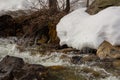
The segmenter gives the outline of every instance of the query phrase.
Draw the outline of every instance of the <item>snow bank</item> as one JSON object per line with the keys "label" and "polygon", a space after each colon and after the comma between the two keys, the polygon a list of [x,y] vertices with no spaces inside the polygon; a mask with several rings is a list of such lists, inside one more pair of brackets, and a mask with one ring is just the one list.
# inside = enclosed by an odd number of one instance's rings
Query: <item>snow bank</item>
{"label": "snow bank", "polygon": [[[41,7],[38,1],[40,0],[0,0],[0,11],[6,11],[11,10],[9,11],[22,10],[30,9],[34,7],[35,8],[40,8]],[[44,2],[41,4],[45,5],[47,0],[41,0]]]}
{"label": "snow bank", "polygon": [[[32,7],[40,8],[41,7],[38,1],[39,0],[18,0],[20,1],[16,0],[0,0],[0,11],[4,10],[5,11],[9,10],[13,11],[21,9],[22,10],[26,9],[30,9]],[[81,7],[85,7],[86,5],[86,1],[88,0],[70,0],[71,4],[71,10],[74,10]],[[59,5],[61,8],[64,4],[64,8],[65,6],[66,2],[65,4],[66,0],[57,0],[59,4]],[[40,0],[42,1],[42,5],[47,5],[48,1],[49,0]],[[90,5],[91,3],[91,2],[94,0],[90,0]]]}
{"label": "snow bank", "polygon": [[3,10],[7,11],[8,10],[13,10],[24,9],[28,9],[26,8],[30,7],[30,3],[26,0],[0,0],[0,11]]}
{"label": "snow bank", "polygon": [[75,11],[69,14],[61,19],[57,26],[57,34],[60,39],[60,45],[62,45],[66,44],[71,47],[79,49],[82,49],[84,47],[88,47],[97,49],[100,44],[105,40],[109,42],[113,45],[120,45],[120,15],[119,17],[120,11],[120,7],[110,7],[102,11],[95,15],[90,15],[85,12],[85,9],[82,8]]}

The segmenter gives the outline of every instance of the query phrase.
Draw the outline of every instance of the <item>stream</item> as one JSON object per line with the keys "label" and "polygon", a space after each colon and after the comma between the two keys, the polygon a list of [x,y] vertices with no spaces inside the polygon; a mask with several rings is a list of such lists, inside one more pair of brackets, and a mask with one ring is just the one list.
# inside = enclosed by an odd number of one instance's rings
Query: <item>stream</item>
{"label": "stream", "polygon": [[75,55],[73,51],[67,53],[55,51],[49,52],[49,51],[45,53],[44,54],[37,50],[37,46],[30,46],[26,48],[22,51],[23,50],[18,49],[18,45],[16,44],[17,38],[0,38],[0,59],[1,59],[7,55],[19,57],[23,58],[26,63],[36,64],[40,64],[46,66],[46,67],[50,67],[51,69],[49,70],[51,74],[55,76],[56,77],[51,77],[53,78],[48,80],[120,80],[120,76],[118,73],[118,76],[114,75],[114,74],[107,71],[103,68],[101,68],[98,66],[92,66],[90,65],[94,63],[95,62],[88,63],[74,64],[71,62],[71,58],[74,56],[86,56],[84,55],[76,54]]}

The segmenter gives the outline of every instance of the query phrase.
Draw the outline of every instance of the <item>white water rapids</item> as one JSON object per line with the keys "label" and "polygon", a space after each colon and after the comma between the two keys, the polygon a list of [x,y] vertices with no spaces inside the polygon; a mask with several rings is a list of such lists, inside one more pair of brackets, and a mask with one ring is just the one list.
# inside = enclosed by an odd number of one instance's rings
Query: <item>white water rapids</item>
{"label": "white water rapids", "polygon": [[[75,68],[76,70],[77,68],[77,72],[74,73],[79,74],[81,73],[79,72],[81,68],[86,67],[94,69],[96,71],[103,72],[103,74],[105,73],[106,75],[110,75],[103,79],[102,78],[98,80],[120,80],[120,78],[114,76],[110,73],[106,72],[104,69],[96,67],[91,67],[86,64],[79,65],[75,65],[71,63],[70,64],[70,59],[68,58],[61,58],[62,55],[65,55],[70,57],[74,55],[70,53],[68,56],[68,54],[58,53],[57,52],[49,53],[45,55],[38,54],[34,55],[33,54],[32,56],[30,51],[25,51],[21,52],[17,49],[17,45],[15,43],[15,39],[17,40],[16,38],[12,39],[14,38],[8,38],[6,39],[0,38],[0,59],[1,59],[5,56],[7,55],[19,57],[23,58],[25,62],[35,64],[41,64],[45,66],[56,66],[54,65],[68,66],[70,67],[71,66]],[[88,77],[91,75],[89,74],[82,74]],[[95,79],[93,80],[97,80],[99,79]],[[89,80],[89,78],[87,79]],[[78,78],[77,80],[79,80]]]}

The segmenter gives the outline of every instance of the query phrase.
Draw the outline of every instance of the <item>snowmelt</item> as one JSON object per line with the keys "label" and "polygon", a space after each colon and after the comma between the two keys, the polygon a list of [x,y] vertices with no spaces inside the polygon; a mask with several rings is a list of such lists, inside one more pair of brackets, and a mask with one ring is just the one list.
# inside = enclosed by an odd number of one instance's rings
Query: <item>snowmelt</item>
{"label": "snowmelt", "polygon": [[72,12],[61,19],[57,26],[57,34],[60,39],[60,45],[62,45],[66,44],[71,47],[79,49],[82,49],[84,47],[88,47],[97,49],[100,44],[105,40],[109,42],[113,45],[120,45],[120,15],[119,17],[120,11],[120,7],[119,7],[113,6],[115,7],[110,7],[106,9],[103,10],[95,15],[90,15],[85,12],[86,9],[85,8],[81,8]]}

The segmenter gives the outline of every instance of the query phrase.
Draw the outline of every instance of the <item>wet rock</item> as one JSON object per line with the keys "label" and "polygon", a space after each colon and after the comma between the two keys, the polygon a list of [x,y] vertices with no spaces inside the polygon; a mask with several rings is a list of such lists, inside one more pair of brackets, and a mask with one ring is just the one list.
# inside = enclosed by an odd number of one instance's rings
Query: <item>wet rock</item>
{"label": "wet rock", "polygon": [[23,67],[24,63],[23,59],[15,57],[10,56],[6,56],[0,63],[0,80],[12,80],[13,78],[12,72],[14,69],[18,69],[22,67]]}
{"label": "wet rock", "polygon": [[15,22],[13,18],[9,15],[4,15],[0,16],[0,37],[14,36],[15,36]]}
{"label": "wet rock", "polygon": [[82,57],[81,61],[83,62],[90,61],[96,61],[100,59],[95,55],[88,55],[83,57]]}
{"label": "wet rock", "polygon": [[111,58],[120,58],[120,48],[118,47],[112,46],[109,42],[105,41],[99,46],[99,47],[97,51],[97,55],[100,59]]}
{"label": "wet rock", "polygon": [[57,51],[67,54],[69,52],[74,52],[74,53],[78,52],[78,50],[71,48],[67,48],[58,50]]}
{"label": "wet rock", "polygon": [[116,69],[120,69],[120,60],[115,60],[114,62],[113,60],[113,65]]}
{"label": "wet rock", "polygon": [[74,56],[71,58],[71,62],[74,64],[79,64],[87,62],[92,62],[92,61],[96,62],[94,61],[99,61],[99,57],[95,56],[97,55],[91,54],[87,54],[89,55],[81,56]]}
{"label": "wet rock", "polygon": [[90,14],[92,15],[95,14],[104,9],[111,6],[120,6],[120,0],[95,0],[87,9],[86,11]]}
{"label": "wet rock", "polygon": [[14,79],[21,80],[44,80],[47,76],[46,68],[45,67],[41,65],[31,64],[25,64],[23,68],[19,69],[15,69],[13,72]]}
{"label": "wet rock", "polygon": [[27,63],[25,64],[22,58],[15,57],[11,56],[7,56],[4,58],[3,59],[0,63],[0,80],[46,80],[48,74],[47,72],[47,68],[41,65],[33,64],[27,64]]}
{"label": "wet rock", "polygon": [[66,45],[59,46],[61,45],[59,45],[57,49],[64,49],[69,47]]}
{"label": "wet rock", "polygon": [[49,66],[48,68],[51,70],[64,70],[66,68],[63,66],[58,66],[60,65],[56,66]]}
{"label": "wet rock", "polygon": [[83,47],[85,48],[81,48],[83,49],[78,52],[80,54],[86,54],[90,53],[91,54],[95,54],[97,50],[95,49],[94,49],[87,47]]}
{"label": "wet rock", "polygon": [[80,61],[82,57],[80,56],[74,56],[71,58],[71,62],[74,64],[78,64],[82,62]]}
{"label": "wet rock", "polygon": [[[49,68],[49,72],[50,74],[49,79],[46,80],[77,80],[75,79],[82,80],[87,80],[86,77],[85,77],[77,72],[80,71],[75,69],[76,68],[67,67],[69,66],[65,67],[67,66],[61,66],[57,65],[59,66],[50,66]],[[77,73],[78,73],[78,74],[77,75]]]}

